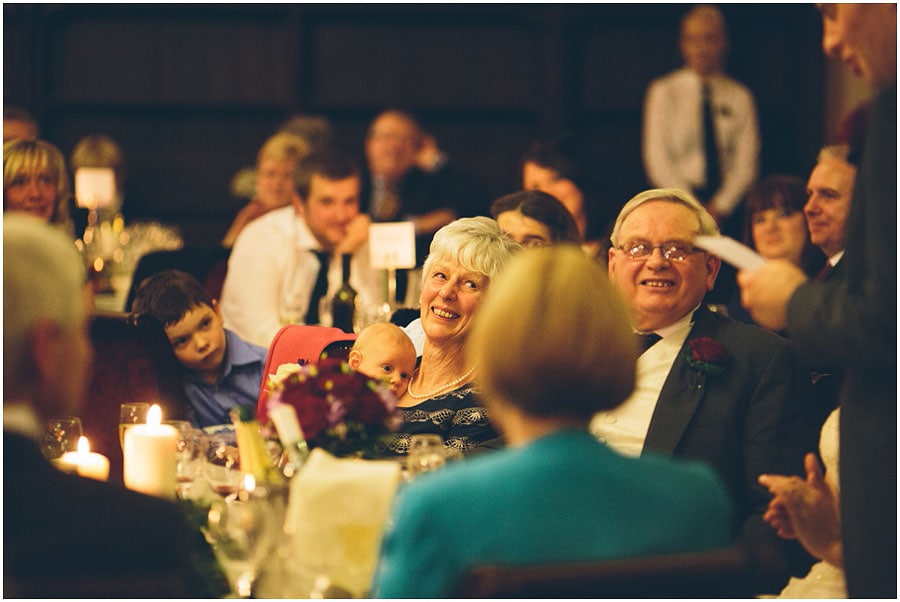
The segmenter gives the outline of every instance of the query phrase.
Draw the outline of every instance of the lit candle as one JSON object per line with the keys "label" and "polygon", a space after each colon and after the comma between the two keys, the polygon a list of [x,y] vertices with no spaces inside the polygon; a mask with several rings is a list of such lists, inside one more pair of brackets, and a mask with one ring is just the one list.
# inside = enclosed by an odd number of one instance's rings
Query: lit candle
{"label": "lit candle", "polygon": [[89,451],[89,443],[86,437],[82,436],[78,440],[77,451],[64,453],[59,459],[55,460],[57,467],[65,472],[71,473],[101,481],[107,481],[109,472],[109,460],[105,455]]}
{"label": "lit candle", "polygon": [[153,404],[148,412],[146,424],[134,424],[125,431],[124,440],[124,467],[123,474],[125,486],[130,489],[151,495],[172,499],[175,495],[176,475],[176,454],[178,434],[177,429],[171,425],[161,424],[161,411],[159,405]]}

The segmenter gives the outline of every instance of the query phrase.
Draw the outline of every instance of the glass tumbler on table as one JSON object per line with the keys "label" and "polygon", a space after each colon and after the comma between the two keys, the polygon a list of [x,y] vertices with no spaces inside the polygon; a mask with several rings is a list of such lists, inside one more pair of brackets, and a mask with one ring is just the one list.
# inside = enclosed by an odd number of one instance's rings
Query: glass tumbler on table
{"label": "glass tumbler on table", "polygon": [[206,435],[206,450],[202,473],[211,489],[223,497],[227,496],[237,491],[241,481],[240,458],[236,435],[233,431],[222,431]]}
{"label": "glass tumbler on table", "polygon": [[77,443],[83,433],[82,424],[78,417],[70,416],[52,417],[46,421],[41,446],[44,456],[49,460],[55,459],[70,451],[77,451]]}
{"label": "glass tumbler on table", "polygon": [[435,434],[411,435],[407,460],[407,477],[412,478],[421,473],[438,469],[444,466],[446,462],[446,450],[442,436]]}
{"label": "glass tumbler on table", "polygon": [[164,423],[175,427],[178,432],[176,452],[176,494],[184,500],[188,495],[192,484],[199,475],[206,460],[207,441],[205,433],[201,430],[193,428],[190,422],[182,420],[169,420]]}
{"label": "glass tumbler on table", "polygon": [[119,430],[120,445],[124,452],[124,435],[125,431],[130,425],[146,423],[147,415],[150,408],[150,403],[124,403],[120,405]]}

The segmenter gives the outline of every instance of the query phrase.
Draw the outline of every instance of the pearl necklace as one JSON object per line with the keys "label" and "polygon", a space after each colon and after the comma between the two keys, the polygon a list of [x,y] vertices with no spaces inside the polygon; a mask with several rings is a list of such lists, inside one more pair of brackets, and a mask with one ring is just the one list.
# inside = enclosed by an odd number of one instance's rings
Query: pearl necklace
{"label": "pearl necklace", "polygon": [[466,381],[473,373],[476,367],[474,366],[460,377],[446,384],[441,386],[425,395],[414,394],[411,389],[411,386],[414,376],[408,381],[407,390],[408,394],[414,399],[422,400],[425,399],[430,399],[440,392],[451,387],[458,385]]}

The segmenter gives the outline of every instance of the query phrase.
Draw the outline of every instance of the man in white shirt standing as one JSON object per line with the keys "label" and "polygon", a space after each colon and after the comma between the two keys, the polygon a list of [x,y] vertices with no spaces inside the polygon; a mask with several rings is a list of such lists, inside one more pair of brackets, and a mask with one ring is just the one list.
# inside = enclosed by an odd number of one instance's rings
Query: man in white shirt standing
{"label": "man in white shirt standing", "polygon": [[319,324],[323,318],[318,313],[321,298],[332,298],[342,281],[341,255],[352,254],[350,283],[358,291],[360,303],[379,299],[379,273],[370,268],[367,242],[370,219],[360,211],[360,172],[354,161],[339,155],[327,154],[312,157],[302,163],[298,172],[297,187],[298,197],[288,206],[271,211],[247,225],[237,238],[230,257],[221,302],[225,326],[249,342],[266,347],[281,327],[289,323]]}
{"label": "man in white shirt standing", "polygon": [[807,183],[808,200],[804,207],[804,212],[812,243],[821,249],[827,257],[827,265],[816,279],[820,281],[834,276],[845,249],[847,222],[850,211],[857,168],[848,160],[850,149],[847,145],[833,145],[822,148]]}
{"label": "man in white shirt standing", "polygon": [[[679,45],[685,66],[651,82],[645,96],[642,140],[644,164],[648,180],[653,187],[666,188],[672,187],[692,191],[722,227],[724,220],[733,214],[748,190],[757,177],[759,169],[760,137],[755,100],[748,88],[724,73],[724,61],[729,46],[725,20],[718,8],[703,4],[692,9],[682,19]],[[716,157],[707,157],[704,118],[704,94],[708,95],[714,134]]]}

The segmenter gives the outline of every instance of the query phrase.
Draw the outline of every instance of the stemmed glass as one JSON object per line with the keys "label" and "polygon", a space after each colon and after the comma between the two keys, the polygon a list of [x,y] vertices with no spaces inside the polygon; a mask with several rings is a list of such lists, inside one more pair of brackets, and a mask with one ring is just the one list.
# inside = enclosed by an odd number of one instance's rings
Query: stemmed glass
{"label": "stemmed glass", "polygon": [[245,598],[251,597],[260,566],[276,542],[279,512],[273,506],[270,492],[264,487],[257,488],[252,475],[245,473],[242,488],[220,500],[216,500],[211,504],[208,515],[208,534],[225,572],[231,581],[234,592],[238,597]]}
{"label": "stemmed glass", "polygon": [[150,408],[150,403],[124,403],[120,405],[119,429],[120,444],[124,452],[124,434],[126,429],[130,426],[136,424],[141,424],[146,423],[147,414]]}
{"label": "stemmed glass", "polygon": [[77,451],[77,443],[83,432],[81,421],[78,417],[70,416],[62,416],[48,419],[45,424],[45,429],[42,444],[42,451],[47,459],[50,460],[58,458],[68,451]]}

